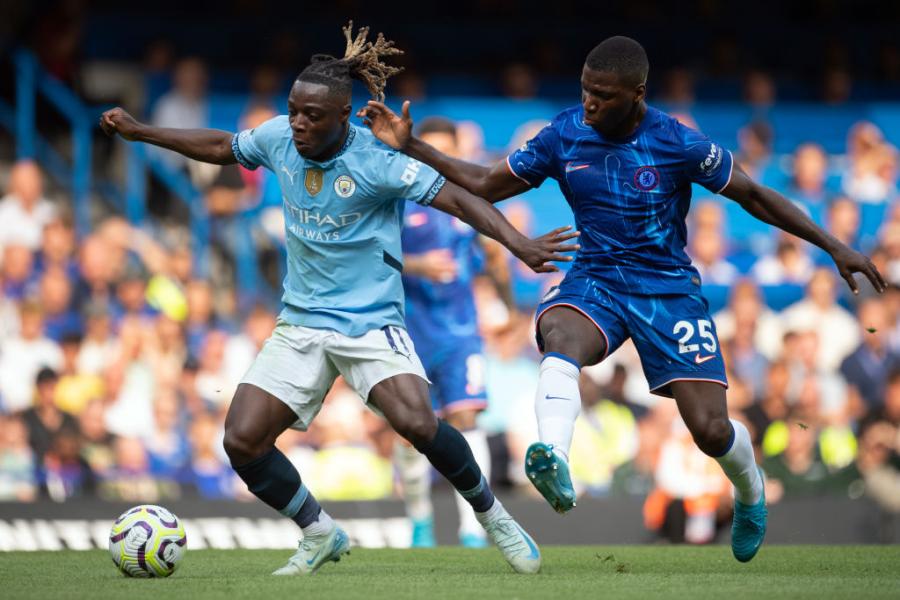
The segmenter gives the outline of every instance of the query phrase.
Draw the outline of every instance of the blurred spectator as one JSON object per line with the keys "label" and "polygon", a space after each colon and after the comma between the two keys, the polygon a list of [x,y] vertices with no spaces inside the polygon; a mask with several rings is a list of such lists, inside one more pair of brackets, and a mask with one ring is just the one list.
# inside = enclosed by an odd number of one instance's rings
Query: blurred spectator
{"label": "blurred spectator", "polygon": [[72,296],[72,287],[68,276],[62,268],[54,266],[46,270],[40,278],[39,287],[39,293],[40,303],[44,311],[44,328],[47,336],[57,342],[67,336],[80,334],[82,327],[82,317],[73,307]]}
{"label": "blurred spectator", "polygon": [[102,479],[109,477],[115,465],[115,458],[113,448],[116,436],[107,430],[105,416],[105,404],[103,400],[96,399],[90,401],[80,415],[78,419],[82,440],[81,453],[87,463],[95,474]]}
{"label": "blurred spectator", "polygon": [[35,475],[36,469],[34,453],[28,443],[28,431],[20,416],[0,416],[0,501],[29,502],[36,499],[38,487]]}
{"label": "blurred spectator", "polygon": [[856,466],[858,470],[864,477],[866,492],[883,509],[895,515],[900,513],[900,445],[897,427],[885,422],[876,422],[861,432],[860,446]]}
{"label": "blurred spectator", "polygon": [[12,244],[18,244],[35,251],[40,247],[43,228],[54,219],[56,212],[54,205],[43,197],[43,184],[41,172],[37,164],[29,160],[24,160],[15,164],[10,173],[8,192],[0,201],[0,248]]}
{"label": "blurred spectator", "polygon": [[836,67],[831,67],[826,70],[823,76],[822,83],[822,98],[825,103],[833,105],[843,104],[850,100],[853,88],[853,81],[850,73],[846,68]]}
{"label": "blurred spectator", "polygon": [[61,502],[74,497],[95,495],[96,479],[88,464],[82,456],[78,432],[66,430],[62,431],[53,438],[51,445],[43,460],[43,485],[49,498],[57,502]]}
{"label": "blurred spectator", "polygon": [[900,354],[886,345],[886,330],[889,324],[887,309],[883,300],[876,297],[862,301],[857,309],[861,340],[860,345],[841,362],[840,371],[853,391],[857,394],[861,402],[854,412],[857,417],[883,403],[888,374],[900,367]]}
{"label": "blurred spectator", "polygon": [[3,284],[3,295],[20,302],[28,294],[28,287],[33,274],[33,256],[28,247],[20,244],[10,244],[3,247],[1,268],[2,272],[0,279]]}
{"label": "blurred spectator", "polygon": [[742,169],[754,179],[762,181],[764,173],[770,162],[774,135],[771,127],[766,121],[756,120],[740,128],[738,132],[738,144],[739,148],[736,154],[735,159]]}
{"label": "blurred spectator", "polygon": [[858,202],[871,203],[881,203],[893,200],[897,194],[898,160],[896,148],[884,142],[882,132],[873,123],[861,122],[851,128],[848,138],[848,156],[851,162],[844,174],[843,185],[844,192]]}
{"label": "blurred spectator", "polygon": [[703,283],[710,285],[716,285],[731,286],[739,277],[739,270],[724,258],[725,252],[725,243],[721,231],[709,228],[701,228],[691,232],[689,253],[693,264],[699,272]]}
{"label": "blurred spectator", "polygon": [[104,499],[128,502],[154,502],[173,495],[174,488],[154,479],[150,473],[148,456],[144,447],[140,440],[134,437],[118,437],[113,440],[114,465],[103,482],[101,488],[101,492]]}
{"label": "blurred spectator", "polygon": [[212,290],[211,285],[206,280],[194,279],[187,284],[186,295],[188,312],[185,324],[187,345],[189,354],[194,357],[199,357],[207,334],[218,326],[220,322],[214,312]]}
{"label": "blurred spectator", "polygon": [[[211,499],[230,498],[234,496],[236,476],[230,466],[223,462],[216,448],[221,447],[222,427],[209,413],[199,413],[195,417],[189,431],[189,437],[191,448],[190,469],[193,483],[201,497]],[[317,496],[322,496],[321,492],[317,489]]]}
{"label": "blurred spectator", "polygon": [[63,358],[61,376],[56,389],[55,400],[56,405],[63,410],[77,416],[81,414],[90,401],[105,398],[105,383],[98,374],[78,371],[78,358],[80,354],[82,338],[80,334],[69,334],[62,338],[60,346]]}
{"label": "blurred spectator", "polygon": [[751,279],[742,279],[732,287],[728,305],[724,309],[713,315],[720,340],[729,340],[734,337],[739,323],[752,324],[753,330],[753,346],[768,360],[774,360],[781,354],[783,331],[780,317],[765,305],[758,286]]}
{"label": "blurred spectator", "polygon": [[205,335],[199,358],[199,369],[196,379],[196,390],[210,411],[227,405],[233,396],[239,382],[245,371],[235,372],[228,372],[225,360],[225,350],[228,339],[228,335],[222,330],[212,330]]}
{"label": "blurred spectator", "polygon": [[896,428],[900,428],[900,369],[896,369],[888,373],[883,400],[884,401],[872,407],[862,421],[860,426],[862,430],[873,423],[884,422]]}
{"label": "blurred spectator", "polygon": [[818,428],[815,424],[797,423],[790,426],[784,451],[777,455],[765,459],[761,465],[767,476],[766,488],[768,500],[774,504],[786,496],[814,496],[824,493],[828,488],[829,472],[818,455],[817,446]]}
{"label": "blurred spectator", "polygon": [[[158,100],[151,119],[153,125],[161,127],[200,128],[208,127],[209,123],[207,89],[207,71],[202,59],[190,57],[180,60],[175,66],[172,81],[172,89]],[[169,151],[159,150],[165,161],[174,168],[186,167],[188,159],[179,154]]]}
{"label": "blurred spectator", "polygon": [[262,64],[255,67],[251,73],[249,85],[250,89],[250,96],[248,104],[252,106],[265,106],[271,110],[281,106],[284,100],[285,79],[276,66],[269,64]]}
{"label": "blurred spectator", "polygon": [[43,335],[43,313],[39,304],[28,300],[21,305],[20,314],[21,331],[18,336],[10,339],[2,340],[0,360],[0,394],[5,412],[14,412],[28,408],[32,403],[35,379],[42,367],[60,368],[62,364],[62,352],[56,343]]}
{"label": "blurred spectator", "polygon": [[770,108],[774,103],[776,98],[776,85],[771,75],[759,69],[753,69],[745,75],[743,83],[743,100],[755,108],[762,109]]}
{"label": "blurred spectator", "polygon": [[819,342],[817,363],[819,368],[827,372],[833,372],[837,370],[844,358],[856,348],[860,340],[859,329],[853,316],[836,303],[836,281],[833,272],[827,269],[821,268],[816,270],[807,287],[805,299],[788,307],[782,314],[786,330],[816,332]]}
{"label": "blurred spectator", "polygon": [[615,469],[610,486],[610,496],[635,496],[646,497],[654,488],[654,479],[660,448],[665,432],[660,426],[660,421],[649,414],[637,422],[637,449],[632,459],[624,463]]}
{"label": "blurred spectator", "polygon": [[683,108],[692,105],[695,99],[695,84],[694,77],[689,69],[681,67],[676,67],[668,69],[664,76],[663,88],[660,97],[660,101],[672,107],[679,107]]}
{"label": "blurred spectator", "polygon": [[144,440],[148,456],[150,473],[156,478],[173,481],[183,477],[183,472],[189,461],[190,451],[186,432],[180,423],[179,405],[177,396],[170,390],[163,388],[158,392],[153,405],[153,430]]}
{"label": "blurred spectator", "polygon": [[149,435],[153,428],[152,403],[156,382],[155,374],[147,353],[148,344],[152,338],[152,330],[136,317],[126,317],[120,325],[118,352],[106,371],[109,395],[113,400],[106,414],[107,426],[111,432],[123,436],[139,437]]}
{"label": "blurred spectator", "polygon": [[754,279],[759,285],[770,286],[787,284],[804,285],[811,279],[814,269],[814,264],[808,255],[809,248],[808,244],[789,234],[780,231],[777,247],[774,254],[768,254],[762,257],[753,265],[751,272]]}
{"label": "blurred spectator", "polygon": [[77,360],[76,370],[81,373],[99,375],[104,373],[113,360],[118,350],[118,342],[113,333],[109,312],[106,303],[93,301],[85,306],[83,310],[85,325],[84,329],[85,333],[81,343]]}
{"label": "blurred spectator", "polygon": [[754,445],[757,449],[762,445],[764,436],[772,423],[786,420],[788,415],[790,403],[793,399],[789,397],[790,371],[786,362],[779,361],[771,364],[759,389],[761,396],[757,402],[747,408],[744,412]]}
{"label": "blurred spectator", "polygon": [[98,235],[94,234],[87,237],[80,242],[79,257],[79,279],[76,285],[75,302],[83,310],[90,302],[111,303],[112,299],[112,282],[114,278],[113,265],[110,260],[110,249],[108,243]]}
{"label": "blurred spectator", "polygon": [[54,438],[64,432],[78,435],[78,425],[75,419],[68,413],[61,410],[56,406],[54,398],[58,377],[57,373],[49,368],[42,368],[33,381],[36,390],[34,406],[20,413],[28,431],[29,444],[34,452],[37,462],[42,463],[45,455],[53,443]]}
{"label": "blurred spectator", "polygon": [[786,195],[793,200],[798,200],[810,207],[823,205],[827,198],[826,179],[827,181],[828,158],[823,148],[815,143],[804,143],[795,150],[793,158],[791,180]]}
{"label": "blurred spectator", "polygon": [[[846,196],[838,196],[829,203],[826,224],[827,229],[833,236],[846,245],[860,251],[860,233],[861,217],[859,205]],[[833,264],[828,256],[828,265]]]}
{"label": "blurred spectator", "polygon": [[532,68],[528,65],[524,63],[513,63],[506,67],[501,74],[501,85],[504,96],[511,99],[522,100],[536,97],[538,85],[536,76]]}
{"label": "blurred spectator", "polygon": [[115,285],[115,300],[112,305],[114,322],[120,322],[123,318],[134,317],[150,323],[159,312],[147,302],[147,284],[148,274],[143,266],[132,262],[124,270]]}

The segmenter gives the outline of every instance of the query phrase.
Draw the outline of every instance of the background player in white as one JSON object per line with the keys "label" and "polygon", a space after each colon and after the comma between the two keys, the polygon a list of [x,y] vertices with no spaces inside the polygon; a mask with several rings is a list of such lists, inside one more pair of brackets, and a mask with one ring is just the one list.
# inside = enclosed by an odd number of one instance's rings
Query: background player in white
{"label": "background player in white", "polygon": [[241,382],[226,417],[224,445],[233,467],[257,497],[297,523],[304,533],[298,551],[276,575],[311,573],[349,551],[349,540],[302,483],[298,472],[273,443],[286,428],[305,429],[316,415],[332,383],[339,374],[468,499],[489,536],[517,572],[534,573],[541,567],[538,547],[493,496],[463,436],[432,413],[423,367],[404,328],[402,304],[400,230],[405,201],[431,205],[462,218],[482,233],[497,240],[537,271],[556,270],[548,261],[563,260],[571,234],[559,235],[555,232],[532,241],[521,235],[488,203],[447,182],[432,169],[377,142],[368,130],[350,124],[352,79],[362,80],[374,98],[382,98],[386,79],[399,70],[382,63],[380,57],[401,52],[380,35],[374,43],[367,41],[367,27],[352,38],[351,25],[344,29],[348,47],[342,60],[318,54],[297,78],[288,97],[288,114],[236,135],[219,130],[154,128],[138,122],[118,107],[101,116],[103,131],[170,149],[196,160],[219,164],[240,163],[251,170],[263,165],[278,176],[283,193],[288,255],[283,309],[277,327]]}

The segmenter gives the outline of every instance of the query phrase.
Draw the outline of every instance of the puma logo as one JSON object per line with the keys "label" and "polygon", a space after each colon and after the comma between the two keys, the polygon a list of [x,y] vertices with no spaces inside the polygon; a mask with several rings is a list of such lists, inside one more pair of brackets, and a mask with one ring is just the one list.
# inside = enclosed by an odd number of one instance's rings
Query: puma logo
{"label": "puma logo", "polygon": [[294,177],[295,177],[297,173],[296,169],[293,173],[288,170],[286,166],[282,166],[282,170],[288,177],[292,186],[294,183]]}

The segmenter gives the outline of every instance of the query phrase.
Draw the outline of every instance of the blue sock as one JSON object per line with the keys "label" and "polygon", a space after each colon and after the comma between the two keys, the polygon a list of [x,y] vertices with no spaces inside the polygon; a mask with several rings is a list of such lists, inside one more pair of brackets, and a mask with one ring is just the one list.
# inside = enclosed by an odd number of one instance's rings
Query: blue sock
{"label": "blue sock", "polygon": [[321,507],[313,496],[302,482],[299,473],[281,451],[273,447],[270,451],[246,464],[232,467],[248,486],[249,490],[261,500],[295,522],[302,528],[318,520]]}
{"label": "blue sock", "polygon": [[426,456],[435,469],[442,474],[471,505],[476,512],[485,512],[494,504],[494,497],[488,484],[484,478],[467,442],[460,432],[443,421],[439,421],[436,435],[430,442],[416,446],[417,450]]}

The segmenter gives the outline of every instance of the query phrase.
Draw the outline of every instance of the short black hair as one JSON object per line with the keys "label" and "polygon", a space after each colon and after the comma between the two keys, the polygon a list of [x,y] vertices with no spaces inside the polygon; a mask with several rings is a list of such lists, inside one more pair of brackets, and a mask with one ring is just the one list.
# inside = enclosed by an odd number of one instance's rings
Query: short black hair
{"label": "short black hair", "polygon": [[419,124],[417,128],[417,135],[420,136],[425,134],[438,133],[450,134],[455,140],[457,136],[457,127],[453,121],[444,117],[435,116],[423,119]]}
{"label": "short black hair", "polygon": [[649,70],[649,62],[644,48],[636,40],[623,36],[615,36],[606,39],[591,50],[585,61],[585,65],[591,70],[614,73],[627,82],[636,85],[646,83]]}
{"label": "short black hair", "polygon": [[374,43],[367,41],[369,27],[362,27],[354,39],[352,35],[353,21],[343,28],[347,44],[344,57],[340,59],[329,55],[317,54],[312,57],[311,62],[298,76],[296,81],[321,84],[327,86],[332,95],[350,96],[352,92],[352,80],[357,79],[365,84],[373,99],[384,101],[384,89],[388,78],[401,71],[403,67],[394,67],[381,62],[380,57],[401,54],[404,52],[394,46],[394,41],[386,40],[380,32]]}

